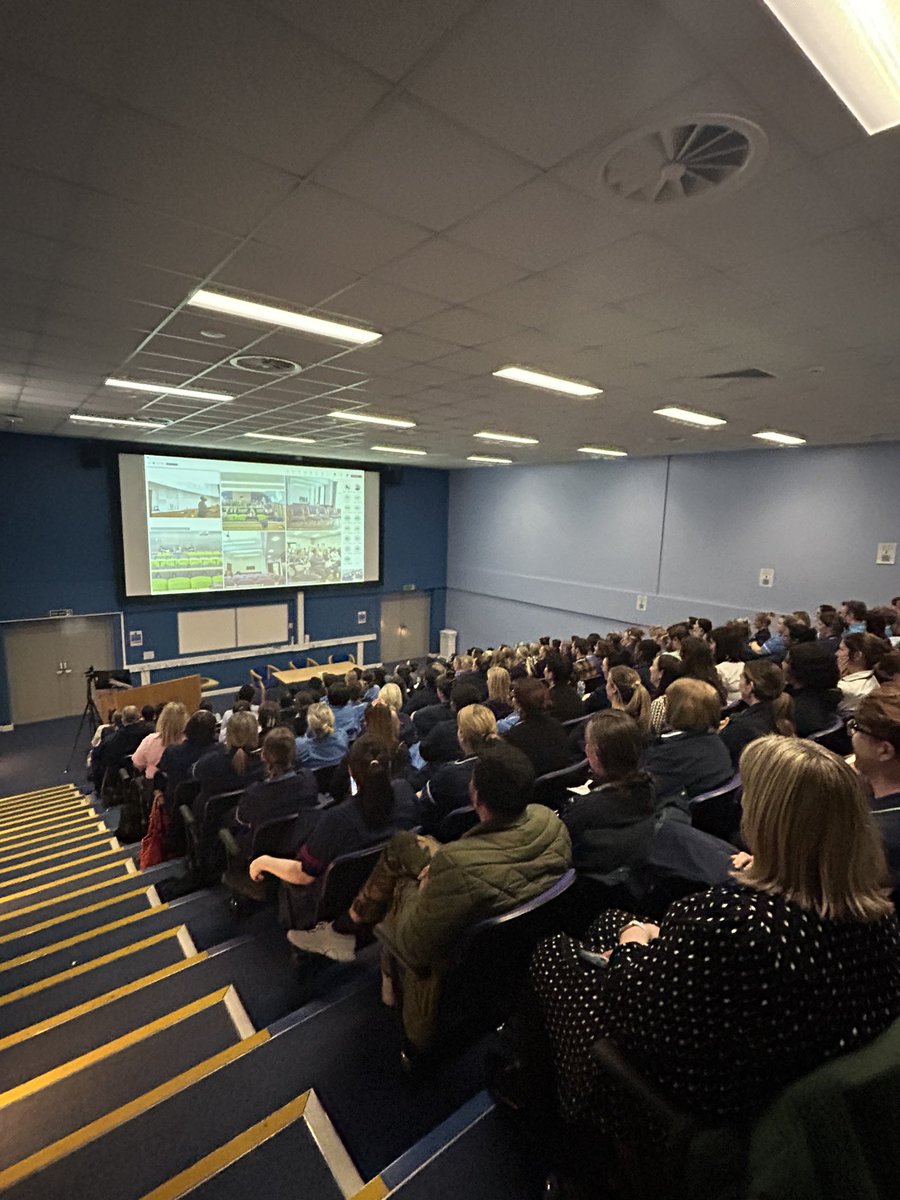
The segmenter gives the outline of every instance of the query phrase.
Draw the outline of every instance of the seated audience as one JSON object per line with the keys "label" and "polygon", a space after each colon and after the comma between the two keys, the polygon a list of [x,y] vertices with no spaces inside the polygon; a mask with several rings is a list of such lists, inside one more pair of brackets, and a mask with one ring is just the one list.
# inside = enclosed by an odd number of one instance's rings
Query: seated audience
{"label": "seated audience", "polygon": [[409,694],[404,704],[404,711],[410,716],[419,709],[431,706],[439,703],[436,687],[438,674],[433,667],[425,667],[419,675],[417,686]]}
{"label": "seated audience", "polygon": [[646,748],[641,758],[641,768],[653,778],[657,794],[663,797],[672,797],[682,792],[691,798],[712,790],[728,781],[734,774],[730,753],[717,734],[721,713],[721,702],[718,694],[708,683],[692,678],[685,677],[673,682],[667,692],[667,721],[670,731],[662,734]]}
{"label": "seated audience", "polygon": [[720,626],[711,631],[709,641],[718,676],[725,691],[724,704],[731,705],[741,702],[740,683],[746,654],[744,643],[738,629],[732,626]]}
{"label": "seated audience", "polygon": [[379,697],[379,703],[386,706],[397,715],[400,739],[407,745],[411,745],[417,739],[412,719],[403,709],[403,696],[400,686],[396,683],[388,681],[381,690]]}
{"label": "seated audience", "polygon": [[243,789],[250,783],[261,777],[263,770],[263,764],[258,752],[259,732],[257,716],[250,712],[235,712],[229,722],[224,746],[217,745],[193,764],[192,776],[200,785],[200,791],[194,803],[196,815],[202,814],[202,807],[207,797]]}
{"label": "seated audience", "polygon": [[571,683],[571,663],[557,652],[552,651],[543,658],[543,676],[549,687],[550,695],[549,711],[558,721],[563,722],[584,716],[584,707],[581,698]]}
{"label": "seated audience", "polygon": [[858,600],[845,600],[839,607],[838,611],[848,634],[865,633],[868,611],[865,603]]}
{"label": "seated audience", "polygon": [[645,864],[654,838],[659,804],[651,777],[639,766],[644,739],[635,721],[622,712],[610,709],[595,715],[586,726],[585,751],[597,786],[585,795],[577,797],[564,814],[563,820],[571,836],[573,863],[578,872],[606,876],[620,869]]}
{"label": "seated audience", "polygon": [[450,699],[454,681],[453,675],[445,674],[435,680],[435,702],[425,706],[421,706],[411,712],[412,721],[418,740],[426,737],[437,724],[446,721],[453,721],[455,715],[451,707]]}
{"label": "seated audience", "polygon": [[684,668],[681,658],[667,653],[661,653],[654,661],[650,671],[651,687],[655,695],[650,707],[650,733],[661,733],[666,727],[666,694],[669,687],[677,679],[683,676]]}
{"label": "seated audience", "polygon": [[819,643],[827,648],[833,656],[838,652],[845,630],[844,622],[835,609],[822,607],[815,626]]}
{"label": "seated audience", "polygon": [[653,662],[660,652],[660,645],[654,638],[645,638],[640,640],[635,648],[633,666],[638,673],[642,683],[649,691],[651,686],[650,673]]}
{"label": "seated audience", "polygon": [[490,709],[497,721],[509,716],[513,709],[511,698],[511,681],[509,671],[501,666],[492,666],[487,673],[488,698],[485,706]]}
{"label": "seated audience", "polygon": [[881,685],[890,684],[900,685],[900,651],[895,650],[885,655],[877,665],[875,669],[875,676]]}
{"label": "seated audience", "polygon": [[539,679],[524,678],[516,681],[512,690],[514,707],[520,719],[504,736],[507,743],[525,754],[531,762],[535,773],[539,777],[570,765],[574,759],[568,743],[567,731],[549,712],[550,695],[548,688]]}
{"label": "seated audience", "polygon": [[116,770],[137,750],[141,743],[153,730],[153,725],[142,718],[140,711],[136,706],[129,705],[121,710],[121,724],[108,737],[102,738],[96,750],[92,752],[93,770],[92,774],[95,790],[99,791],[106,770]]}
{"label": "seated audience", "polygon": [[381,688],[385,681],[385,672],[380,668],[369,668],[362,673],[362,683],[363,689],[362,700],[366,703],[370,703],[378,698]]}
{"label": "seated audience", "polygon": [[893,889],[900,889],[900,687],[883,687],[861,698],[855,717],[847,724],[851,734],[855,766],[867,785],[871,809],[885,845]]}
{"label": "seated audience", "polygon": [[328,702],[332,709],[334,717],[335,729],[342,731],[350,741],[357,735],[361,726],[365,707],[365,703],[352,703],[351,690],[346,684],[335,683],[328,688]]}
{"label": "seated audience", "polygon": [[632,667],[616,666],[611,668],[607,674],[606,692],[612,708],[624,712],[635,721],[642,733],[647,733],[650,729],[650,711],[651,703],[649,693],[640,681],[640,676]]}
{"label": "seated audience", "polygon": [[735,771],[743,750],[749,743],[763,736],[774,733],[789,737],[795,736],[793,721],[793,702],[785,690],[785,678],[781,669],[769,660],[758,660],[745,663],[741,684],[741,695],[745,708],[733,714],[718,735],[728,749]]}
{"label": "seated audience", "polygon": [[259,738],[262,739],[270,730],[274,729],[279,722],[279,705],[274,701],[265,701],[259,707],[257,717]]}
{"label": "seated audience", "polygon": [[336,766],[347,752],[348,738],[344,731],[336,729],[334,713],[330,705],[321,701],[309,705],[307,712],[307,732],[295,741],[297,762],[311,770]]}
{"label": "seated audience", "polygon": [[751,627],[751,634],[747,648],[754,654],[759,652],[759,648],[765,644],[771,637],[771,624],[775,617],[775,613],[760,611],[755,614],[750,623]]}
{"label": "seated audience", "polygon": [[283,859],[261,854],[249,865],[250,878],[258,882],[266,872],[303,891],[289,893],[286,902],[293,929],[308,927],[313,921],[322,879],[328,867],[336,858],[386,842],[397,830],[414,828],[418,822],[418,810],[414,791],[404,780],[391,780],[389,754],[379,743],[365,736],[357,738],[350,750],[349,767],[355,793],[349,800],[326,808],[295,859]]}
{"label": "seated audience", "polygon": [[171,744],[164,750],[157,767],[157,772],[164,780],[166,806],[171,815],[175,807],[175,791],[180,784],[191,779],[194,764],[213,749],[216,743],[217,719],[212,712],[201,709],[192,714],[185,727],[183,741]]}
{"label": "seated audience", "polygon": [[451,721],[439,721],[419,742],[419,753],[425,762],[432,765],[452,762],[457,757],[459,748],[456,733],[456,720],[460,712],[468,705],[479,703],[480,691],[473,683],[454,681],[450,691],[450,707]]}
{"label": "seated audience", "polygon": [[265,823],[297,813],[302,809],[315,809],[318,803],[318,788],[315,777],[307,768],[295,769],[295,739],[290,729],[278,727],[266,734],[262,744],[261,757],[266,777],[250,784],[240,798],[234,818],[236,841],[245,855],[250,853],[256,830]]}
{"label": "seated audience", "polygon": [[499,741],[496,720],[490,709],[480,704],[470,704],[459,712],[457,722],[457,734],[461,755],[456,761],[442,765],[427,782],[420,796],[423,829],[425,833],[436,834],[443,818],[454,810],[467,804],[469,784],[479,756]]}
{"label": "seated audience", "polygon": [[158,764],[166,747],[183,740],[188,717],[186,707],[179,702],[170,702],[163,707],[156,724],[155,731],[147,735],[141,742],[132,756],[132,764],[138,771],[143,771],[147,779],[153,780]]}
{"label": "seated audience", "polygon": [[[440,848],[409,833],[395,835],[345,917],[305,935],[294,934],[290,940],[301,948],[343,960],[355,956],[355,927],[383,922],[386,932],[411,971],[403,972],[401,1001],[404,1033],[414,1050],[426,1050],[433,1040],[444,962],[466,928],[474,922],[500,914],[543,893],[569,868],[571,852],[568,834],[556,814],[543,806],[527,804],[535,774],[523,754],[502,744],[488,750],[479,758],[472,776],[470,799],[480,822],[463,837]],[[384,971],[383,1000],[393,1003],[392,974]]]}
{"label": "seated audience", "polygon": [[842,694],[839,710],[844,716],[851,715],[856,709],[861,698],[879,686],[879,682],[873,670],[888,652],[888,644],[869,633],[851,632],[845,636],[836,656],[836,662],[840,675],[838,686]]}
{"label": "seated audience", "polygon": [[681,646],[684,639],[691,635],[687,624],[683,622],[679,622],[671,625],[667,629],[666,644],[665,648],[667,653],[679,658],[681,657]]}
{"label": "seated audience", "polygon": [[797,736],[806,737],[829,726],[834,720],[841,697],[838,687],[838,670],[833,654],[819,639],[805,644],[791,645],[784,667],[787,690],[793,701],[794,711],[793,722]]}
{"label": "seated audience", "polygon": [[155,725],[160,709],[151,704],[147,704],[141,707],[141,718],[147,725]]}
{"label": "seated audience", "polygon": [[224,742],[227,725],[235,711],[242,711],[237,706],[239,702],[246,703],[250,712],[258,713],[258,705],[254,704],[256,690],[251,684],[245,684],[240,687],[236,694],[231,708],[225,712],[222,718],[219,733],[219,740]]}
{"label": "seated audience", "polygon": [[727,689],[717,672],[711,645],[707,640],[691,636],[682,641],[681,657],[684,677],[696,679],[706,683],[716,691],[723,705],[726,701]]}
{"label": "seated audience", "polygon": [[709,619],[698,617],[688,617],[689,632],[691,636],[703,640],[708,640],[713,627],[712,623]]}
{"label": "seated audience", "polygon": [[[611,1132],[620,1124],[620,1103],[605,1093],[589,1051],[598,1038],[609,1037],[632,1065],[679,1110],[713,1124],[754,1116],[785,1086],[826,1061],[867,1044],[900,1016],[900,928],[883,887],[885,859],[853,769],[824,748],[803,740],[766,737],[746,748],[741,763],[744,788],[743,835],[751,855],[737,855],[734,882],[673,903],[659,927],[616,910],[601,913],[580,943],[561,933],[542,943],[533,957],[532,978],[553,1052],[561,1111],[567,1121],[594,1123]],[[583,949],[608,960],[605,971],[580,956]]]}

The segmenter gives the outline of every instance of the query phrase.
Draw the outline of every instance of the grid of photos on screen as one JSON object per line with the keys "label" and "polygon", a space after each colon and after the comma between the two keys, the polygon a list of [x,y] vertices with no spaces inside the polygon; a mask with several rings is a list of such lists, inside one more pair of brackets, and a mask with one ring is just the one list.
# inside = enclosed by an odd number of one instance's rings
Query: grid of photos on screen
{"label": "grid of photos on screen", "polygon": [[154,594],[217,590],[224,587],[219,476],[217,471],[157,469],[148,466],[146,479],[151,589]]}
{"label": "grid of photos on screen", "polygon": [[336,481],[309,476],[290,476],[287,481],[287,569],[289,582],[298,584],[339,582],[343,580],[342,568],[343,556],[342,513],[338,503],[338,485]]}

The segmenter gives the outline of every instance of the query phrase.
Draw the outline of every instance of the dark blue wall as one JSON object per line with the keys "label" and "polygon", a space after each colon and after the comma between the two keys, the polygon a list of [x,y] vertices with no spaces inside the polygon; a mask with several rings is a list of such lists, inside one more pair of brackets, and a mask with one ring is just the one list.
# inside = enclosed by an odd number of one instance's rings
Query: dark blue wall
{"label": "dark blue wall", "polygon": [[[73,439],[7,434],[0,434],[0,476],[4,489],[2,555],[0,570],[0,620],[42,617],[54,608],[71,608],[77,613],[124,611],[126,630],[141,629],[144,647],[131,653],[139,661],[144,650],[153,650],[158,661],[178,657],[177,611],[222,606],[226,598],[213,596],[146,602],[125,599],[121,586],[115,460],[121,447],[111,442],[89,444],[98,466],[82,465],[86,442]],[[437,649],[437,631],[444,624],[448,497],[448,472],[405,468],[387,477],[382,494],[382,584],[305,590],[305,627],[312,641],[358,633],[379,633],[381,597],[411,584],[432,596],[432,649]],[[222,664],[210,659],[208,672],[227,685],[246,681],[251,657]],[[293,590],[228,596],[227,605],[271,604],[281,599],[293,601]],[[6,671],[0,662],[0,724],[8,719]],[[366,660],[379,661],[380,651],[377,641],[366,646]],[[357,626],[357,611],[367,610],[368,624]],[[162,671],[153,680],[166,678]]]}

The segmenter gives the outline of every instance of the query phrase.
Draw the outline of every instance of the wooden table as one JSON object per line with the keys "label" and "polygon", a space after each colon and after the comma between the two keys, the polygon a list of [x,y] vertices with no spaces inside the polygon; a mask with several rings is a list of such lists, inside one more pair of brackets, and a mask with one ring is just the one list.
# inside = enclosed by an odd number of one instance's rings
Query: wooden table
{"label": "wooden table", "polygon": [[94,689],[94,698],[102,720],[105,720],[110,709],[120,710],[129,705],[133,705],[140,709],[147,704],[157,705],[171,701],[178,701],[184,704],[190,714],[197,710],[201,702],[201,675],[191,675],[131,688]]}
{"label": "wooden table", "polygon": [[286,686],[291,686],[308,681],[314,678],[320,678],[327,674],[333,674],[342,676],[350,669],[356,666],[355,662],[348,660],[329,663],[323,665],[294,669],[270,669],[269,674],[280,683]]}

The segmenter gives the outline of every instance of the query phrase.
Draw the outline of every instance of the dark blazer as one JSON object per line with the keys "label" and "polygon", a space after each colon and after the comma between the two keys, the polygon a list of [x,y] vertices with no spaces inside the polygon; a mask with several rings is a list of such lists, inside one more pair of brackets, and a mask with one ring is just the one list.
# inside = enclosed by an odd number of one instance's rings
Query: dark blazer
{"label": "dark blazer", "polygon": [[875,820],[883,839],[887,856],[893,889],[900,889],[900,792],[878,798],[870,798],[870,806]]}
{"label": "dark blazer", "polygon": [[521,721],[510,729],[505,736],[507,742],[523,752],[531,761],[538,777],[570,765],[573,761],[573,755],[569,746],[567,732],[554,717],[542,713]]}
{"label": "dark blazer", "polygon": [[602,784],[584,796],[578,797],[562,817],[572,839],[573,864],[578,872],[605,875],[624,867],[634,867],[646,864],[654,840],[658,805],[652,781],[646,774],[630,782],[611,782]]}
{"label": "dark blazer", "polygon": [[126,725],[122,725],[113,735],[101,740],[96,757],[97,764],[104,769],[118,767],[124,758],[133,754],[146,736],[154,730],[154,725],[142,720]]}
{"label": "dark blazer", "polygon": [[758,738],[775,732],[775,726],[771,703],[767,701],[762,701],[732,715],[728,724],[718,735],[729,751],[734,769],[737,770],[741,752],[749,743]]}
{"label": "dark blazer", "polygon": [[570,685],[557,685],[550,689],[550,712],[558,721],[563,722],[584,716],[586,711],[584,703],[578,694],[575,688]]}
{"label": "dark blazer", "polygon": [[704,733],[677,732],[663,735],[648,746],[641,758],[641,768],[653,777],[658,795],[668,797],[684,790],[690,798],[704,793],[728,781],[734,773],[729,749],[714,731]]}
{"label": "dark blazer", "polygon": [[450,721],[455,722],[455,715],[448,701],[429,705],[417,710],[412,718],[413,726],[419,739],[426,737],[433,728],[440,723]]}
{"label": "dark blazer", "polygon": [[839,688],[827,689],[823,691],[808,688],[802,688],[791,693],[794,704],[794,723],[798,737],[806,737],[830,725],[837,714],[837,706],[842,697]]}

